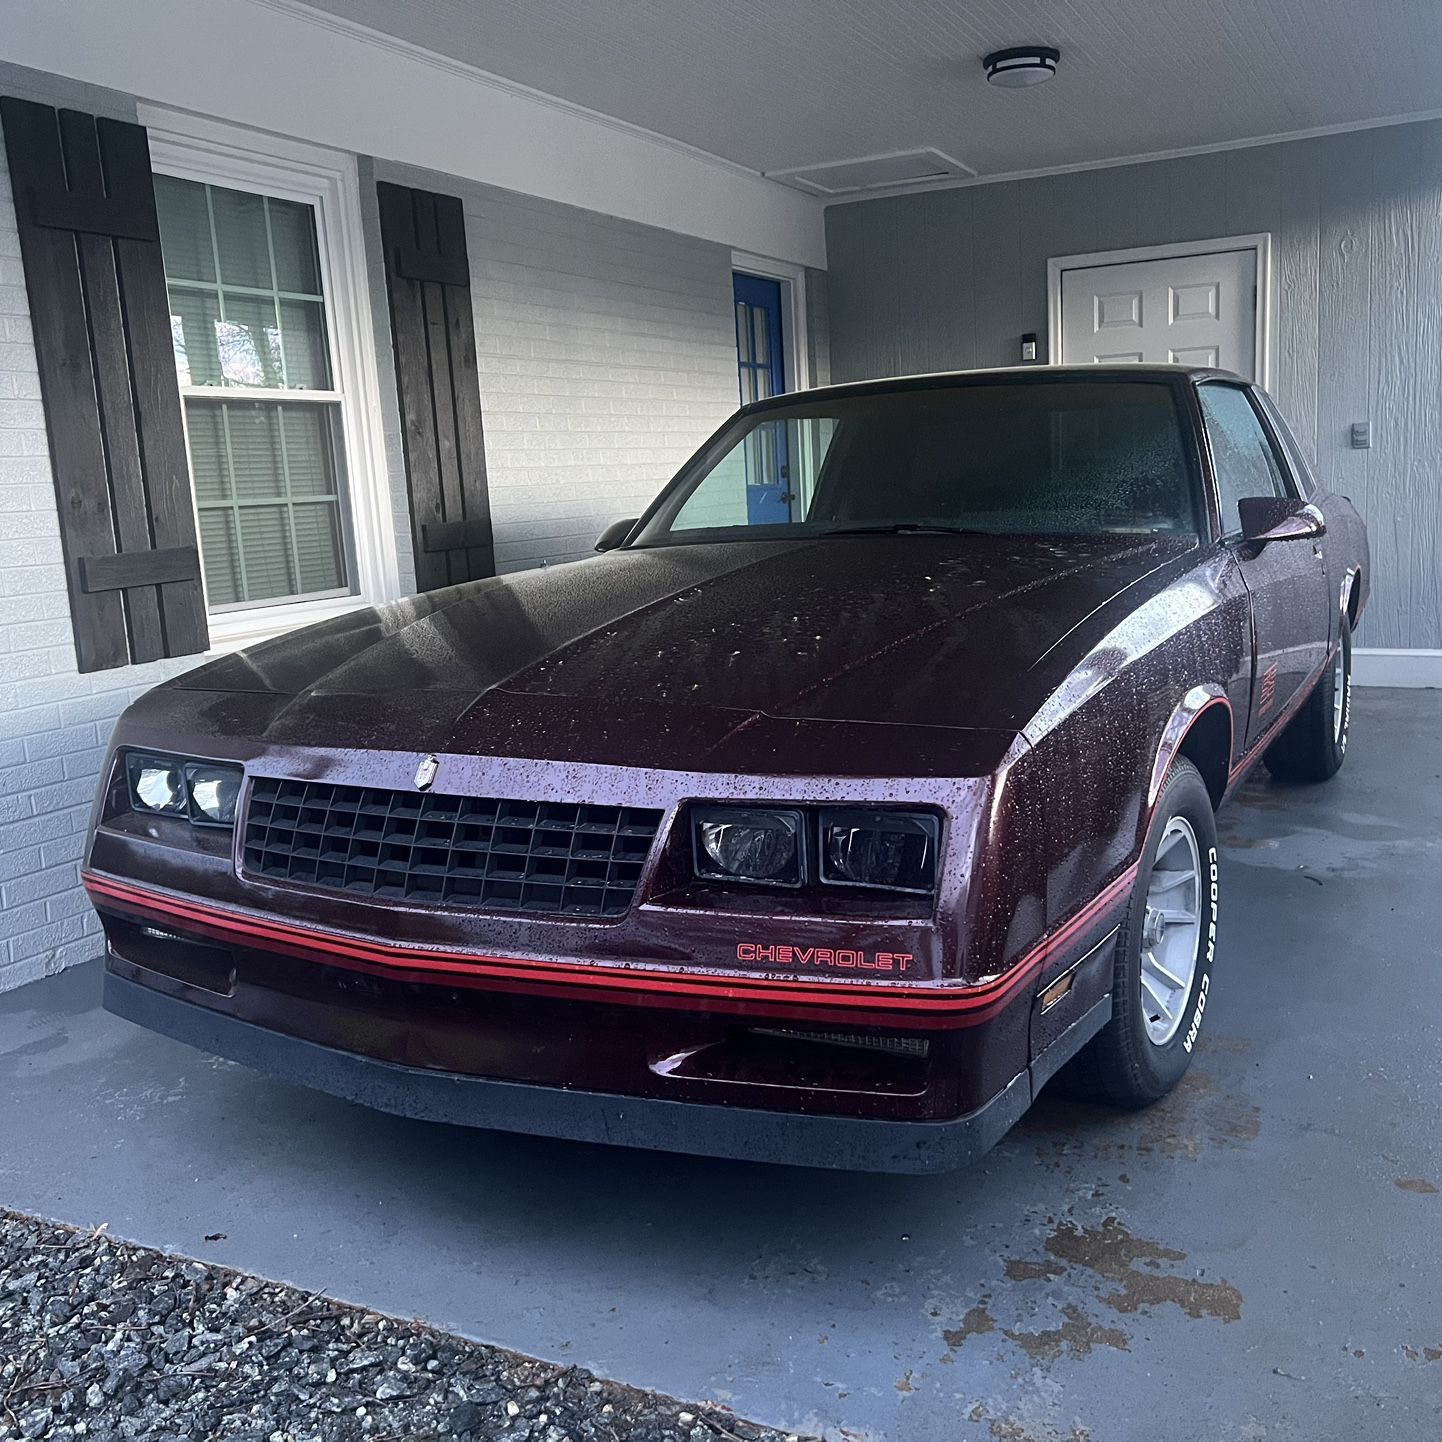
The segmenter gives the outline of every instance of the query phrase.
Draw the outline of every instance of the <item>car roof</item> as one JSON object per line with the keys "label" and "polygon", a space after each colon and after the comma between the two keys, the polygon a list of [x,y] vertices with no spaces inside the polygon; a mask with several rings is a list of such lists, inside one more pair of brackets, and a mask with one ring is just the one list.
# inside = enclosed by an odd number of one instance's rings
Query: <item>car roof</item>
{"label": "car roof", "polygon": [[839,399],[891,393],[901,393],[1004,380],[1035,382],[1057,379],[1083,379],[1095,382],[1135,382],[1139,380],[1200,382],[1215,379],[1241,385],[1252,385],[1245,377],[1227,370],[1172,364],[1134,364],[1114,365],[1030,365],[928,373],[881,378],[788,392],[743,406],[742,411],[755,412],[818,399]]}

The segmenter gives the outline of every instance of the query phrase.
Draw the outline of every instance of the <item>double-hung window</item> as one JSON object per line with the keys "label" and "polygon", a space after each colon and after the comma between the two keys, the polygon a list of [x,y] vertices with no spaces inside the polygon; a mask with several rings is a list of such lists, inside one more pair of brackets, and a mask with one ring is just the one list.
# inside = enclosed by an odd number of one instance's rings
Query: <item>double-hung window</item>
{"label": "double-hung window", "polygon": [[292,154],[276,158],[154,136],[156,197],[169,300],[171,336],[184,416],[205,588],[213,638],[240,642],[395,592],[394,543],[379,444],[372,435],[374,366],[368,355],[363,289],[346,260],[360,253],[358,237],[337,234],[357,214],[353,174],[322,166],[310,175]]}

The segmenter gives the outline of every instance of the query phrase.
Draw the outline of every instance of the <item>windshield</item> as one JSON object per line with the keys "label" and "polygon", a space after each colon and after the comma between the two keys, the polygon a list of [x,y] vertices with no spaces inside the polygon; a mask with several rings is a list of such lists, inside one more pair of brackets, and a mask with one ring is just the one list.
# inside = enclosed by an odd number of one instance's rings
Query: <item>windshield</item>
{"label": "windshield", "polygon": [[1165,381],[978,382],[832,399],[818,397],[738,419],[675,481],[637,538],[638,544],[755,538],[766,535],[931,531],[1048,534],[1079,533],[1196,534],[1194,491],[1173,385]]}

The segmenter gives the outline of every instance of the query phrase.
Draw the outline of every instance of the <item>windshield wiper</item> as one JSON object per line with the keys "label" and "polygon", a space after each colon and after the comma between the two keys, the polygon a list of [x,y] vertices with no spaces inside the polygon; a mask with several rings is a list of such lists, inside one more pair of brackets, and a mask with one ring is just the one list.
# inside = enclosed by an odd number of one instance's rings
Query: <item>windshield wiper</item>
{"label": "windshield wiper", "polygon": [[833,536],[883,534],[940,534],[978,536],[991,533],[970,528],[944,524],[899,522],[843,527],[833,527],[821,532],[821,536]]}

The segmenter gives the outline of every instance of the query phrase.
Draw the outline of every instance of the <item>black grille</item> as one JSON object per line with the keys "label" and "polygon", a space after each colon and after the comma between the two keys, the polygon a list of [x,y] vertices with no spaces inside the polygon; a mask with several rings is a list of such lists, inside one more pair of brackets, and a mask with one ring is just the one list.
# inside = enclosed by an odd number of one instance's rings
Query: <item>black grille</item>
{"label": "black grille", "polygon": [[254,876],[372,897],[487,909],[583,916],[618,916],[629,908],[661,818],[660,810],[417,793],[257,777],[252,784],[243,853],[244,870]]}

